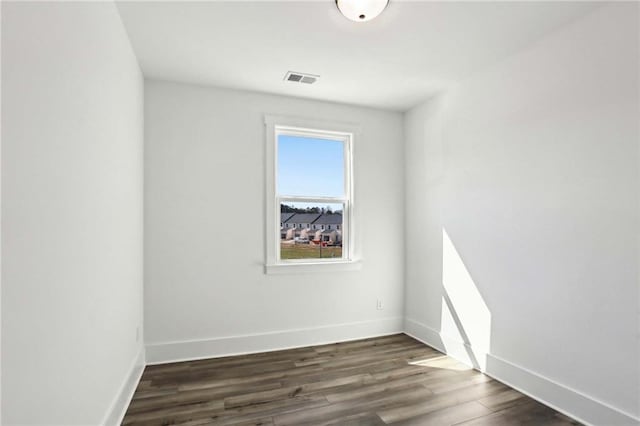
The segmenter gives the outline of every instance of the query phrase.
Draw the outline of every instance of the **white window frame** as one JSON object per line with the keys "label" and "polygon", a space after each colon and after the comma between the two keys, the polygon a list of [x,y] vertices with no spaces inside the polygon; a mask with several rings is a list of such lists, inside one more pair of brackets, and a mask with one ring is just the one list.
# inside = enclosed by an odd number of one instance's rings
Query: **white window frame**
{"label": "white window frame", "polygon": [[[292,117],[265,115],[266,143],[266,174],[265,178],[266,200],[265,228],[266,238],[265,273],[282,273],[351,270],[360,269],[360,263],[355,254],[356,245],[354,216],[353,151],[354,141],[359,133],[359,127],[353,124],[328,122]],[[277,193],[277,146],[278,136],[283,134],[315,138],[337,140],[343,142],[344,152],[344,195],[339,197],[295,196]],[[280,259],[280,229],[277,225],[280,215],[280,206],[281,202],[313,202],[339,204],[343,204],[342,244],[342,259]]]}

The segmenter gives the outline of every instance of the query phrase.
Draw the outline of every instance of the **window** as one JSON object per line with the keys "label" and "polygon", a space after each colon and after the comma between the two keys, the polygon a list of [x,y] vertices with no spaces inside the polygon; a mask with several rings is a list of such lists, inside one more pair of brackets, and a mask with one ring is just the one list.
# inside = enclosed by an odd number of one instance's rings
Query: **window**
{"label": "window", "polygon": [[[324,268],[331,264],[354,264],[353,243],[352,145],[356,128],[352,126],[312,123],[305,120],[266,116],[265,122],[267,127],[267,227],[266,231],[267,249],[266,257],[267,273],[285,271],[280,266],[291,267],[310,266],[314,268]],[[286,214],[293,214],[287,222],[298,223],[298,230],[294,233],[281,233],[273,227],[280,216]]]}

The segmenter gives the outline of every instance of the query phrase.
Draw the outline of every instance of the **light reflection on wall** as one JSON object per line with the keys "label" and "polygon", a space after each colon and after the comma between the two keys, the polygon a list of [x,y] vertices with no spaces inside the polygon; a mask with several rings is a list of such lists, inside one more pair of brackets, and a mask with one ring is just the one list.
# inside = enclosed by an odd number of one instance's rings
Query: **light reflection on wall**
{"label": "light reflection on wall", "polygon": [[[486,355],[490,350],[491,326],[491,314],[459,254],[445,229],[443,228],[443,291],[441,322],[441,334],[443,338],[443,342],[449,354],[482,370],[486,368]],[[461,352],[459,343],[465,343],[465,350]]]}

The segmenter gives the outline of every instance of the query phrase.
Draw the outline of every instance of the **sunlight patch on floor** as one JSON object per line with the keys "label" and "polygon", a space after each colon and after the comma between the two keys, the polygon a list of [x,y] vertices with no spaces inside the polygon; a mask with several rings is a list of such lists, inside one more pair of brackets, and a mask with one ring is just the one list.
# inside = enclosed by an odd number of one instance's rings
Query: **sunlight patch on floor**
{"label": "sunlight patch on floor", "polygon": [[471,367],[455,360],[447,356],[441,356],[441,357],[421,359],[412,360],[407,363],[410,365],[426,367],[442,369],[446,369],[458,371],[463,371],[470,370]]}

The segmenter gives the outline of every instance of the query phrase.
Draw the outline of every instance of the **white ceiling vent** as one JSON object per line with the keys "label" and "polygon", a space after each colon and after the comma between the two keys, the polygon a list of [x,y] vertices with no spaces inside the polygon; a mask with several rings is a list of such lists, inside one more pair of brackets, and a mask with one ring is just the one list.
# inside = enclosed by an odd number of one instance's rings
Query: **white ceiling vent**
{"label": "white ceiling vent", "polygon": [[316,82],[320,76],[318,75],[309,74],[289,71],[286,74],[284,78],[285,81],[312,84]]}

